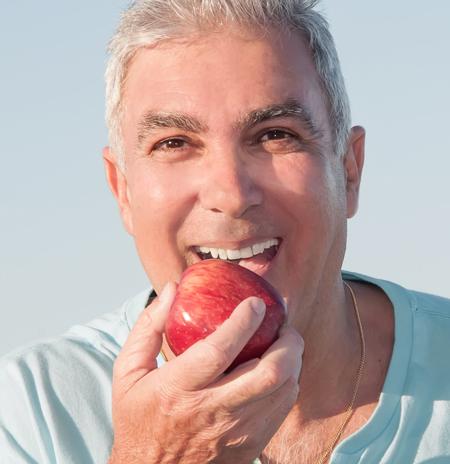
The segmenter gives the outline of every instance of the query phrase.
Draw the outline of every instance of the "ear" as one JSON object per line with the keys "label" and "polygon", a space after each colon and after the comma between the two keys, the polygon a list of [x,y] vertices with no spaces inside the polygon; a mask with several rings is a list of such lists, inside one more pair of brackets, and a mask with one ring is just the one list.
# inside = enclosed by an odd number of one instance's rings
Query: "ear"
{"label": "ear", "polygon": [[106,176],[108,184],[113,194],[117,201],[119,208],[121,217],[125,228],[130,235],[134,235],[131,207],[129,202],[130,197],[128,189],[127,180],[118,163],[117,157],[108,146],[103,149],[103,157]]}
{"label": "ear", "polygon": [[348,144],[348,148],[343,160],[346,182],[347,212],[347,218],[353,217],[356,213],[358,208],[359,190],[364,162],[365,140],[365,131],[363,127],[359,126],[355,126],[351,130]]}

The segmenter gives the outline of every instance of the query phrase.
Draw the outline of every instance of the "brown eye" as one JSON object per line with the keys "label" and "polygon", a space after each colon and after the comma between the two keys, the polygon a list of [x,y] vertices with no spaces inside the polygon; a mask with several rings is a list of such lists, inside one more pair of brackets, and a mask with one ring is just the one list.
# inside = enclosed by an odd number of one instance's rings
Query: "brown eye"
{"label": "brown eye", "polygon": [[270,153],[277,154],[285,154],[293,152],[300,151],[303,149],[300,138],[298,136],[284,130],[278,129],[274,129],[264,132],[259,138],[259,143],[265,151]]}
{"label": "brown eye", "polygon": [[182,139],[172,138],[174,139],[170,139],[164,140],[155,145],[154,150],[168,151],[180,149],[184,148],[186,144],[186,142]]}
{"label": "brown eye", "polygon": [[288,138],[293,138],[293,135],[285,131],[279,130],[271,130],[267,132],[260,138],[261,142],[264,142],[272,140],[280,140]]}

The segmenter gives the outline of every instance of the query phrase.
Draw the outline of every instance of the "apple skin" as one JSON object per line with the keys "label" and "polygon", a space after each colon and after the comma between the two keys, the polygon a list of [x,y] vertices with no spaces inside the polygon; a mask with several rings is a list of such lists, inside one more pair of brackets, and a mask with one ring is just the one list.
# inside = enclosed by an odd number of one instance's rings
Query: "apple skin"
{"label": "apple skin", "polygon": [[228,318],[239,303],[248,297],[255,296],[263,299],[266,305],[266,312],[261,324],[247,344],[231,364],[227,371],[251,359],[260,357],[278,337],[278,332],[287,317],[283,301],[272,285],[255,273],[239,265],[217,259],[206,259],[189,267],[183,272],[166,322],[165,333],[168,344],[174,354],[178,356],[193,344],[209,335],[214,331]]}

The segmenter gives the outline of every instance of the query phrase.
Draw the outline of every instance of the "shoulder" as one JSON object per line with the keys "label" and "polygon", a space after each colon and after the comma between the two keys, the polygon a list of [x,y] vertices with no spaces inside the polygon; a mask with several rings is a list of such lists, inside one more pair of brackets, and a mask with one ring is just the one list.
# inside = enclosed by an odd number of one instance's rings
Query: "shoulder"
{"label": "shoulder", "polygon": [[133,311],[137,313],[145,307],[146,292],[128,300],[116,310],[105,314],[85,324],[75,325],[60,336],[40,340],[23,346],[0,358],[0,448],[7,450],[19,463],[18,456],[26,455],[30,457],[30,462],[47,462],[47,458],[58,452],[65,456],[75,453],[79,462],[101,462],[106,460],[112,434],[110,406],[113,364],[129,333]]}
{"label": "shoulder", "polygon": [[441,296],[410,289],[409,289],[397,283],[379,278],[353,272],[343,271],[342,275],[344,279],[352,280],[370,283],[382,289],[393,303],[398,303],[402,306],[409,306],[414,311],[419,311],[437,315],[441,315],[444,317],[450,317],[450,299]]}
{"label": "shoulder", "polygon": [[[344,271],[342,276],[346,279],[368,282],[379,287],[391,301],[394,312],[395,326],[395,343],[398,351],[402,351],[404,360],[409,357],[412,349],[413,356],[419,356],[424,359],[429,358],[429,367],[446,359],[442,354],[450,349],[450,300],[444,297],[406,288],[396,283],[381,279]],[[436,356],[437,352],[441,355]]]}
{"label": "shoulder", "polygon": [[417,291],[409,290],[414,299],[416,303],[416,309],[421,312],[427,313],[431,316],[435,316],[439,317],[450,318],[450,299],[442,296],[441,296]]}
{"label": "shoulder", "polygon": [[0,379],[3,387],[8,381],[8,376],[16,381],[19,373],[24,379],[34,377],[35,382],[43,382],[47,375],[53,386],[58,385],[58,380],[63,380],[62,373],[64,373],[66,381],[72,377],[76,377],[79,370],[96,372],[99,366],[107,367],[112,364],[120,351],[131,329],[132,320],[144,307],[149,294],[148,290],[127,300],[117,309],[102,315],[86,323],[75,325],[59,336],[38,340],[20,347],[3,356],[0,360]]}
{"label": "shoulder", "polygon": [[439,375],[435,380],[442,383],[445,374],[446,380],[444,384],[448,390],[450,383],[450,371],[448,368],[448,358],[447,354],[450,350],[450,300],[441,296],[415,291],[411,291],[415,301],[414,322],[414,349],[413,360],[427,370],[434,367],[439,368]]}

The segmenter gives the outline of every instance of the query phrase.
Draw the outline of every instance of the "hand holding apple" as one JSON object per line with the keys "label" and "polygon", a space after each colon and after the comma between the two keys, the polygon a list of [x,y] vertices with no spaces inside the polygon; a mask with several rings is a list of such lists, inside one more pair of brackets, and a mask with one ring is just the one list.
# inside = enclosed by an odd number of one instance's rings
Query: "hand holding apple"
{"label": "hand holding apple", "polygon": [[176,285],[169,283],[161,294],[143,311],[130,333],[114,365],[112,402],[114,441],[109,464],[160,464],[164,461],[191,464],[210,461],[219,464],[252,462],[262,451],[283,422],[298,397],[298,381],[302,362],[303,340],[293,328],[283,327],[278,338],[261,357],[238,367],[228,374],[224,372],[260,327],[265,314],[255,310],[258,302],[257,298],[245,298],[216,330],[178,356],[158,368],[156,359],[161,349],[167,317],[175,297]]}

